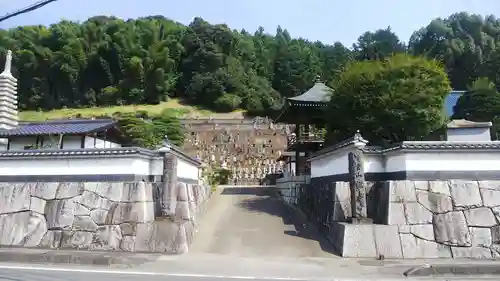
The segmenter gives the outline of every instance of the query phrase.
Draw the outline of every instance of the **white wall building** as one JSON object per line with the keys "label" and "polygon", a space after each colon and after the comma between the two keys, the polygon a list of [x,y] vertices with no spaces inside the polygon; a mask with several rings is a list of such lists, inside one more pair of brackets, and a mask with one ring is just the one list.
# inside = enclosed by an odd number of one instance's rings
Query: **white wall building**
{"label": "white wall building", "polygon": [[69,149],[100,148],[115,148],[120,147],[127,142],[119,130],[114,120],[110,119],[69,119],[67,120],[53,120],[42,122],[20,122],[17,127],[5,130],[0,130],[0,137],[7,139],[6,150],[30,150],[34,149],[38,150]]}
{"label": "white wall building", "polygon": [[490,129],[492,126],[492,122],[474,122],[466,120],[460,119],[462,120],[452,120],[447,126],[447,141],[491,141],[491,134]]}
{"label": "white wall building", "polygon": [[382,256],[386,258],[457,258],[498,259],[497,240],[476,240],[479,231],[487,237],[496,237],[496,231],[500,229],[496,207],[500,205],[500,141],[491,141],[490,132],[491,123],[477,123],[464,120],[454,120],[448,124],[446,141],[405,141],[389,148],[372,147],[357,133],[354,137],[338,144],[320,151],[308,159],[312,165],[310,183],[300,188],[289,184],[289,190],[282,192],[287,201],[299,205],[307,213],[315,217],[319,224],[328,230],[327,237],[343,257],[360,258],[376,258]]}
{"label": "white wall building", "polygon": [[[11,71],[12,52],[8,51],[4,70],[0,75],[0,181],[16,181],[20,179],[25,182],[30,180],[34,181],[51,179],[57,181],[66,178],[73,181],[104,180],[127,180],[136,176],[140,178],[161,176],[164,172],[162,152],[139,148],[129,147],[130,141],[120,130],[116,121],[112,119],[73,119],[51,120],[39,122],[26,122],[18,121],[18,113],[17,80],[12,76]],[[188,156],[177,147],[167,143],[168,149],[162,151],[176,156],[177,162],[176,174],[179,179],[195,182],[200,179],[201,162]]]}
{"label": "white wall building", "polygon": [[316,178],[335,175],[339,176],[348,174],[348,154],[359,148],[363,151],[364,172],[367,177],[377,174],[389,174],[395,176],[399,173],[401,177],[410,177],[416,180],[420,178],[425,179],[434,178],[440,174],[442,178],[455,179],[469,179],[475,171],[475,177],[481,177],[481,171],[491,173],[495,171],[500,171],[500,141],[491,141],[490,132],[491,122],[479,123],[463,120],[454,120],[447,125],[447,141],[405,141],[393,147],[384,149],[367,146],[367,141],[358,136],[331,147],[325,148],[309,158],[311,165],[311,179]]}

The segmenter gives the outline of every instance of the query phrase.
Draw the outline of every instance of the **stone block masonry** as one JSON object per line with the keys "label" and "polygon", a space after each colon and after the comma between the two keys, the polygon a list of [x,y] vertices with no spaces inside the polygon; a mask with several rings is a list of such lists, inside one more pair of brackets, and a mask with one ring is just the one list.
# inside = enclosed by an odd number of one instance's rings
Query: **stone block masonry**
{"label": "stone block masonry", "polygon": [[390,181],[382,182],[380,186],[383,196],[379,197],[378,208],[387,208],[386,221],[382,224],[361,226],[348,224],[341,222],[334,222],[330,229],[330,239],[342,255],[346,257],[377,257],[382,254],[385,258],[459,258],[482,259],[500,259],[500,181],[480,181],[458,180],[436,181],[407,181]]}
{"label": "stone block masonry", "polygon": [[176,196],[169,198],[175,206],[175,212],[171,218],[158,217],[158,188],[158,183],[152,182],[36,182],[32,183],[0,183],[0,246],[36,247],[45,248],[60,248],[146,252],[185,253],[193,236],[195,215],[209,195],[210,189],[206,186],[178,182],[175,191]]}
{"label": "stone block masonry", "polygon": [[403,257],[410,258],[443,257],[485,259],[500,258],[500,181],[481,181],[450,180],[446,181],[396,181],[388,182],[389,194],[389,208],[387,225],[397,225]]}

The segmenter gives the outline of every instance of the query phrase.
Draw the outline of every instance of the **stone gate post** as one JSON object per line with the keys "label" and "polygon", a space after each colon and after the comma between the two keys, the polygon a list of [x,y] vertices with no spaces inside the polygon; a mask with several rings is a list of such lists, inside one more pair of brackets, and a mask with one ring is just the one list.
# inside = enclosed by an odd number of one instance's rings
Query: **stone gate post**
{"label": "stone gate post", "polygon": [[162,175],[163,179],[159,187],[159,197],[161,209],[161,216],[173,217],[175,213],[176,204],[177,196],[176,192],[177,178],[177,157],[171,153],[171,147],[169,141],[165,135],[165,140],[163,144],[163,147],[158,150],[163,156],[163,171]]}
{"label": "stone gate post", "polygon": [[372,222],[368,219],[367,210],[367,199],[365,179],[364,168],[363,153],[362,148],[366,147],[367,141],[363,139],[358,130],[353,139],[353,143],[355,148],[354,151],[348,153],[348,158],[349,178],[351,199],[352,222],[359,224]]}

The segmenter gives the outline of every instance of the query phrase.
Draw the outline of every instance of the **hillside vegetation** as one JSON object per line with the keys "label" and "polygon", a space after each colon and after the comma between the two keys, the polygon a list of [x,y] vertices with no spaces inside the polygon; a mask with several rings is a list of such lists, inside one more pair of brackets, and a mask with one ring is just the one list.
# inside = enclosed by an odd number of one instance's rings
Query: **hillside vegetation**
{"label": "hillside vegetation", "polygon": [[48,111],[22,111],[20,114],[20,119],[24,121],[42,121],[52,119],[65,119],[73,117],[88,118],[102,116],[112,116],[122,114],[134,114],[142,112],[146,113],[151,117],[157,117],[167,111],[173,116],[181,118],[188,118],[207,117],[211,116],[217,118],[242,118],[244,112],[238,110],[228,113],[218,113],[208,110],[180,103],[178,99],[171,99],[171,100],[157,104],[147,105],[148,104],[138,105],[108,106],[104,107],[79,108],[79,109],[70,108],[62,109],[56,109]]}
{"label": "hillside vegetation", "polygon": [[167,133],[175,144],[182,144],[184,134],[180,128],[179,118],[220,114],[227,116],[278,114],[285,98],[298,95],[310,88],[318,76],[335,90],[326,119],[328,141],[337,141],[359,129],[377,144],[385,144],[407,139],[419,140],[442,127],[443,97],[451,90],[471,90],[459,100],[455,117],[494,122],[496,128],[500,128],[500,93],[500,20],[492,16],[485,17],[458,12],[445,19],[436,19],[415,32],[405,43],[388,28],[364,32],[353,46],[346,46],[339,42],[329,44],[292,37],[286,29],[280,27],[271,35],[260,28],[253,33],[243,30],[232,30],[224,24],[213,25],[197,17],[187,26],[159,16],[127,20],[98,16],[81,23],[63,21],[50,26],[27,26],[0,31],[0,54],[9,49],[14,51],[14,74],[18,79],[19,105],[24,121],[71,117],[115,117],[136,145],[155,148]]}
{"label": "hillside vegetation", "polygon": [[[212,25],[200,18],[195,18],[188,27],[159,16],[127,20],[98,16],[81,23],[65,21],[49,26],[27,26],[0,31],[0,52],[10,49],[14,51],[14,74],[19,80],[20,109],[25,110],[50,110],[66,108],[106,107],[106,109],[90,109],[83,112],[115,110],[108,107],[138,104],[160,105],[148,109],[155,110],[171,98],[181,98],[189,103],[220,112],[229,112],[240,108],[257,114],[280,107],[283,98],[298,95],[312,86],[317,75],[327,82],[332,82],[349,61],[383,59],[395,53],[406,52],[414,55],[438,59],[444,65],[453,89],[464,89],[479,77],[486,77],[498,86],[500,81],[500,21],[493,16],[483,17],[459,12],[445,19],[437,19],[415,32],[406,45],[389,28],[363,33],[352,47],[339,43],[327,44],[292,37],[285,28],[278,27],[274,34],[268,34],[261,28],[254,32],[232,30],[226,25]],[[47,116],[67,116],[69,111],[50,112]],[[28,112],[24,116],[34,116]]]}

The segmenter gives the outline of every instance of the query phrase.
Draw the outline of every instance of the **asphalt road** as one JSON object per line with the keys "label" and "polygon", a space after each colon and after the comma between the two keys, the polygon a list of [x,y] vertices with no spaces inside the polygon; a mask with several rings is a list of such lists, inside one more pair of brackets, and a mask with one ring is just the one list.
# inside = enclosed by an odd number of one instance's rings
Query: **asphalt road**
{"label": "asphalt road", "polygon": [[93,280],[98,281],[102,280],[111,281],[158,281],[163,280],[176,281],[221,280],[227,280],[227,278],[221,277],[191,276],[187,275],[181,276],[177,275],[153,274],[149,274],[146,272],[139,272],[125,273],[106,271],[98,271],[94,272],[90,271],[49,271],[14,269],[0,269],[0,281],[65,281],[69,280],[74,281],[86,281]]}
{"label": "asphalt road", "polygon": [[[304,279],[284,278],[262,278],[247,276],[223,276],[196,274],[177,274],[157,273],[137,271],[121,271],[97,269],[59,268],[31,268],[21,266],[17,268],[5,268],[0,267],[0,281],[56,281],[60,280],[83,281],[95,280],[118,281],[158,281],[162,280],[177,281],[188,281],[211,280],[216,281],[243,280],[266,281],[275,281],[279,280],[286,281],[300,281]],[[328,279],[331,280],[354,280],[352,279]]]}
{"label": "asphalt road", "polygon": [[274,258],[278,257],[295,258],[307,257],[328,258],[338,258],[333,252],[332,246],[313,226],[309,224],[306,218],[286,205],[276,194],[275,190],[263,187],[244,187],[238,186],[221,188],[211,199],[210,205],[198,221],[199,229],[190,248],[189,253],[229,255],[235,257]]}
{"label": "asphalt road", "polygon": [[[110,270],[66,268],[46,268],[42,269],[32,268],[10,268],[0,267],[0,281],[57,281],[61,280],[82,281],[96,280],[117,281],[158,281],[162,280],[177,281],[191,281],[208,280],[219,281],[242,280],[265,281],[279,280],[284,281],[292,281],[305,280],[307,279],[278,278],[258,278],[239,276],[221,276],[178,274],[165,274],[148,272],[116,271]],[[390,280],[394,281],[401,280],[415,280],[410,278],[400,278],[396,279],[390,278],[367,278],[363,279],[351,278],[328,278],[329,281],[362,281]],[[484,279],[475,277],[471,279],[455,278],[420,278],[416,280],[453,280],[457,281],[486,280],[499,280],[497,279]]]}

